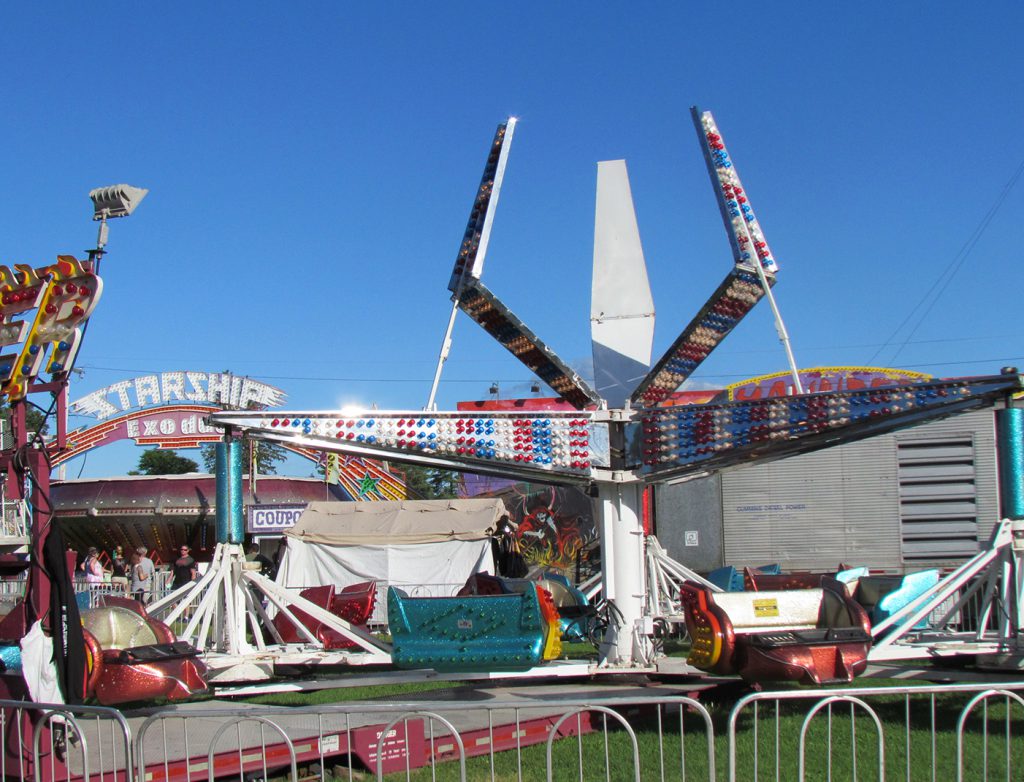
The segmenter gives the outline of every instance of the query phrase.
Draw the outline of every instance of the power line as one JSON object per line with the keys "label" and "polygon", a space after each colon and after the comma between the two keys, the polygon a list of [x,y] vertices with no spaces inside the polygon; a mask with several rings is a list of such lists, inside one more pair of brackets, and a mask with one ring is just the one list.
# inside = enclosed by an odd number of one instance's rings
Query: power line
{"label": "power line", "polygon": [[[431,379],[425,376],[421,378],[364,378],[315,376],[280,376],[258,375],[251,373],[247,375],[257,380],[357,383],[426,383]],[[917,369],[975,364],[1004,364],[1008,362],[1024,362],[1024,356],[1003,356],[954,361],[952,360],[906,364],[900,365],[901,369]],[[692,379],[725,378],[745,378],[765,373],[761,371],[704,374],[700,373],[692,375]],[[473,379],[451,379],[442,381],[446,384],[463,384],[486,385],[496,382],[489,376]],[[159,374],[161,370],[149,370],[101,367],[89,367],[90,369],[131,373],[136,372],[145,372],[151,374]],[[518,385],[526,386],[533,381],[520,378],[499,378],[497,382],[513,386]],[[936,342],[944,342],[948,340],[926,340],[921,343]]]}
{"label": "power line", "polygon": [[1024,160],[1022,160],[997,197],[995,201],[955,256],[916,305],[911,310],[900,324],[877,350],[867,364],[873,363],[880,354],[895,338],[898,333],[910,322],[914,315],[926,302],[930,301],[907,336],[893,354],[888,363],[894,363],[897,358],[913,337],[978,243],[1013,188],[1024,173]]}
{"label": "power line", "polygon": [[[254,378],[285,380],[327,380],[343,382],[422,382],[416,378],[364,377],[349,377],[339,378],[324,376],[284,376],[247,373]],[[1005,333],[989,335],[979,335],[963,337],[950,337],[905,341],[905,345],[949,344],[981,341],[1007,338]],[[888,341],[880,343],[874,342],[831,345],[804,345],[803,350],[807,352],[816,351],[834,351],[880,347],[875,356],[890,342]],[[85,370],[127,373],[160,374],[169,370],[132,367],[114,367],[91,364],[82,364],[79,368]],[[739,350],[732,350],[727,347],[722,347],[714,353],[717,358],[733,356],[752,355],[776,354],[776,347]],[[490,383],[494,379],[489,373],[486,377],[463,379],[455,379],[445,382],[462,383]],[[521,382],[515,379],[499,379],[500,382]],[[425,375],[424,379],[429,381],[430,377]],[[473,361],[474,365],[482,362]],[[290,363],[304,363],[298,361]],[[871,365],[870,361],[864,365]],[[407,365],[411,362],[402,362]]]}
{"label": "power line", "polygon": [[[1010,362],[1024,362],[1024,356],[1010,356],[1006,357],[984,358],[957,361],[947,361],[909,364],[902,364],[899,369],[922,369],[932,367],[948,367],[962,365],[989,364],[1002,366]],[[690,375],[692,379],[725,378],[747,378],[768,373],[762,372],[733,373],[699,374]],[[785,373],[785,370],[778,370],[779,373]]]}
{"label": "power line", "polygon": [[[243,374],[256,380],[292,380],[297,381],[367,383],[421,383],[430,381],[430,377],[414,378],[376,377],[342,377],[320,376],[282,376],[251,373]],[[161,374],[167,370],[148,369],[142,368],[108,367],[88,365],[87,369],[97,371],[106,371],[133,374],[137,373],[150,374]],[[462,383],[489,383],[494,382],[494,378],[489,375],[485,378],[471,379],[449,379],[442,382],[447,384]],[[518,383],[529,384],[532,380],[519,378],[499,379],[499,382],[514,384]]]}

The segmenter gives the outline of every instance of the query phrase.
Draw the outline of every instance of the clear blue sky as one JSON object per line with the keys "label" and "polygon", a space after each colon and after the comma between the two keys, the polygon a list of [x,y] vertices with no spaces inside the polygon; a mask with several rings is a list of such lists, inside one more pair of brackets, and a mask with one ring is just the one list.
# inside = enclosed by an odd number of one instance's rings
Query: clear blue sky
{"label": "clear blue sky", "polygon": [[[731,256],[687,111],[692,103],[714,112],[781,269],[776,291],[800,365],[894,365],[940,375],[987,374],[1024,359],[1020,322],[1022,184],[1003,192],[1024,158],[1024,5],[1017,3],[735,3],[255,3],[94,4],[62,3],[9,5],[1,22],[5,207],[0,213],[0,262],[49,263],[57,253],[79,253],[96,242],[87,190],[123,181],[152,190],[134,217],[113,223],[103,273],[106,288],[86,337],[72,399],[118,380],[165,369],[230,370],[282,386],[293,409],[326,409],[350,403],[415,410],[425,404],[449,307],[446,285],[494,127],[510,113],[520,117],[483,279],[560,356],[586,372],[589,365],[589,285],[597,160],[626,158],[658,316],[654,354],[659,357],[729,269]],[[504,396],[525,395],[531,376],[462,314],[438,399],[440,408],[483,396],[497,380]],[[761,304],[697,373],[694,382],[716,386],[786,367],[766,306]],[[133,467],[137,451],[90,455],[84,476],[117,473]]]}

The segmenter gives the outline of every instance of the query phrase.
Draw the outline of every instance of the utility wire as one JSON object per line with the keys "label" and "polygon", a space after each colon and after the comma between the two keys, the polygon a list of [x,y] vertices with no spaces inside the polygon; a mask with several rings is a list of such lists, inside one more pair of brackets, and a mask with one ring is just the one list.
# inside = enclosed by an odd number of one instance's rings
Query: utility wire
{"label": "utility wire", "polygon": [[[366,376],[350,377],[291,375],[282,376],[250,372],[246,376],[256,380],[291,380],[310,381],[419,383],[429,380],[429,376],[399,378]],[[917,345],[963,343],[1005,338],[1005,333],[995,335],[978,335],[966,337],[948,337],[916,340],[906,343]],[[81,370],[135,374],[161,374],[170,370],[133,367],[118,367],[83,364]],[[813,345],[805,346],[805,350],[810,352],[861,349],[879,346],[883,349],[887,343],[862,343],[831,345]],[[739,350],[721,349],[715,354],[720,358],[747,355],[776,354],[776,347]],[[474,378],[452,378],[442,382],[451,383],[491,383],[494,379],[491,375]],[[497,378],[501,383],[530,382],[512,378]]]}
{"label": "utility wire", "polygon": [[894,341],[897,335],[912,319],[917,311],[928,302],[926,307],[911,330],[897,348],[887,363],[892,365],[923,323],[978,243],[1009,194],[1024,173],[1024,160],[1022,160],[997,197],[995,201],[947,267],[939,274],[935,281],[922,298],[910,311],[904,319],[868,361],[868,365],[873,365],[876,359],[890,343]]}

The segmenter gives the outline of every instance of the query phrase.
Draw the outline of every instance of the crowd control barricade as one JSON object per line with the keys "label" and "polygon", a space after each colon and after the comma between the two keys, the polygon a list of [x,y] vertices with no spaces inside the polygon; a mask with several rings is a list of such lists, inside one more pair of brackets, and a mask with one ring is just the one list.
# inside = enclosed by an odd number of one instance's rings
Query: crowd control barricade
{"label": "crowd control barricade", "polygon": [[1024,682],[986,683],[810,689],[753,693],[738,700],[728,719],[728,780],[864,779],[869,780],[1017,780],[1024,765]]}
{"label": "crowd control barricade", "polygon": [[942,684],[775,690],[738,697],[735,684],[703,691],[698,699],[671,694],[672,690],[628,685],[583,689],[558,683],[420,692],[415,700],[358,701],[297,707],[218,700],[151,707],[124,715],[112,708],[1,702],[6,750],[1,771],[4,780],[135,782],[226,782],[377,779],[508,780],[743,780],[1018,780],[1024,764],[1024,681]]}
{"label": "crowd control barricade", "polygon": [[[675,779],[714,780],[715,750],[711,716],[697,700],[682,696],[578,699],[559,694],[557,685],[549,693],[533,693],[530,698],[471,700],[457,698],[399,702],[358,702],[295,708],[243,705],[231,709],[210,704],[201,709],[159,710],[136,727],[136,778],[150,782],[254,779],[293,780],[317,777],[334,780],[405,778],[419,770],[427,779],[443,772],[445,779],[622,779]],[[636,732],[646,735],[645,755],[638,751]]]}
{"label": "crowd control barricade", "polygon": [[0,780],[34,780],[38,782],[58,782],[62,780],[101,780],[105,782],[135,782],[132,734],[128,721],[120,711],[109,707],[55,704],[35,704],[24,701],[0,700],[0,731],[4,744],[0,759]]}

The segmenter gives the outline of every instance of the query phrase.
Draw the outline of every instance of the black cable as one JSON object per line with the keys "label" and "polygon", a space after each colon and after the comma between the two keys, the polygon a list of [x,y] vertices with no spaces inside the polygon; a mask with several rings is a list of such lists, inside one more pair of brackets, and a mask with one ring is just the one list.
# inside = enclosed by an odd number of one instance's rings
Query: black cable
{"label": "black cable", "polygon": [[[45,450],[45,442],[42,443],[43,431],[51,415],[53,415],[57,401],[57,395],[52,395],[50,407],[46,410],[38,427],[32,435],[26,439],[26,447],[33,447],[40,442]],[[30,404],[39,411],[43,411],[42,407],[31,402],[27,398],[23,401]],[[47,450],[47,460],[49,463],[49,454]]]}
{"label": "black cable", "polygon": [[86,465],[88,456],[90,451],[87,451],[82,454],[82,459],[79,471],[75,479],[81,478],[83,472]]}
{"label": "black cable", "polygon": [[[53,521],[54,509],[48,492],[44,491],[32,467],[32,463],[28,456],[29,451],[34,450],[27,444],[18,448],[12,459],[14,469],[20,475],[27,477],[31,488],[27,505],[31,512],[30,528],[35,528],[35,519],[38,514],[43,523],[32,537],[29,560],[31,569],[40,571],[43,577],[49,578],[49,574],[40,556],[36,542],[44,538]],[[49,454],[44,447],[42,451],[46,462],[47,475],[52,468]],[[35,618],[45,621],[49,613],[49,606],[43,606],[42,615]]]}

